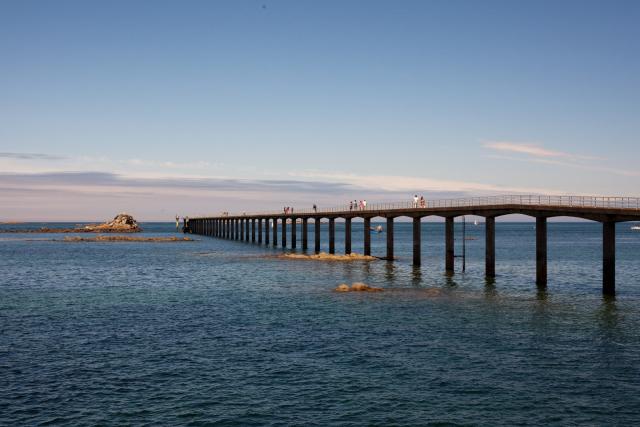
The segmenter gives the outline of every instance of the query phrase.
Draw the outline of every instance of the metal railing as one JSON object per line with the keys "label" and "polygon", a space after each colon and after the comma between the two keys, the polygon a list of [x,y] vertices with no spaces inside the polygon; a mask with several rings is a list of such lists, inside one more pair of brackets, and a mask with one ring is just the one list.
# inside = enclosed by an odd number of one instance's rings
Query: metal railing
{"label": "metal railing", "polygon": [[[634,197],[581,196],[580,196],[510,195],[426,200],[422,204],[419,200],[417,204],[412,200],[406,201],[367,203],[365,207],[346,204],[329,208],[305,209],[296,209],[287,215],[292,216],[298,214],[314,214],[321,215],[325,214],[399,210],[415,209],[454,208],[510,205],[531,206],[566,207],[607,208],[640,210],[640,198]],[[223,216],[233,217],[246,216],[283,216],[285,211],[265,211],[263,212],[250,212],[229,213]],[[222,214],[214,215],[200,215],[193,218],[222,217]]]}

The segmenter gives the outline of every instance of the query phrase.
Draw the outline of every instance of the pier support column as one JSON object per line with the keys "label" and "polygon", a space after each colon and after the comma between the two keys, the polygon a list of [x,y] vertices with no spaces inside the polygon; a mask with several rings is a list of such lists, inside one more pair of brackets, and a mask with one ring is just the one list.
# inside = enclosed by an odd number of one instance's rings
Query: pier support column
{"label": "pier support column", "polygon": [[347,255],[351,254],[351,218],[345,218],[345,254]]}
{"label": "pier support column", "polygon": [[244,221],[245,221],[245,241],[248,242],[250,241],[250,221],[247,217]]}
{"label": "pier support column", "polygon": [[485,276],[489,278],[495,277],[495,217],[486,217],[485,220]]}
{"label": "pier support column", "polygon": [[547,217],[537,217],[536,220],[536,283],[538,287],[546,287],[547,283]]}
{"label": "pier support column", "polygon": [[302,249],[307,251],[308,247],[308,217],[307,219],[306,217],[302,219]]}
{"label": "pier support column", "polygon": [[413,220],[413,266],[420,266],[421,264],[421,217],[414,217]]}
{"label": "pier support column", "polygon": [[227,219],[225,221],[225,237],[226,239],[230,239],[231,235],[231,220]]}
{"label": "pier support column", "polygon": [[454,271],[454,217],[446,217],[445,222],[445,268],[446,272],[451,273]]}
{"label": "pier support column", "polygon": [[270,242],[270,219],[268,218],[266,218],[264,222],[265,222],[264,226],[265,230],[265,245],[267,245],[268,246]]}
{"label": "pier support column", "polygon": [[235,240],[239,240],[240,238],[240,231],[241,221],[240,219],[236,219],[235,222]]}
{"label": "pier support column", "polygon": [[363,228],[364,234],[364,255],[366,256],[370,256],[371,254],[371,231],[370,229],[371,225],[371,220],[369,217],[365,217],[364,220],[364,224]]}
{"label": "pier support column", "polygon": [[602,287],[603,295],[610,296],[615,296],[615,237],[616,223],[613,221],[605,221],[603,224],[603,283]]}
{"label": "pier support column", "polygon": [[314,231],[315,231],[314,235],[315,241],[315,253],[319,253],[320,251],[320,238],[321,222],[320,218],[315,218]]}
{"label": "pier support column", "polygon": [[394,218],[388,217],[386,221],[387,222],[386,239],[386,253],[387,251],[386,259],[389,261],[393,261],[394,257],[394,236],[393,232],[394,224]]}
{"label": "pier support column", "polygon": [[285,217],[283,218],[282,219],[282,237],[281,235],[282,247],[285,248],[286,248],[287,244],[287,218]]}
{"label": "pier support column", "polygon": [[245,223],[245,219],[241,219],[239,220],[240,224],[240,240],[243,241],[244,241],[245,237],[245,226],[244,228]]}
{"label": "pier support column", "polygon": [[329,218],[329,253],[331,254],[335,254],[335,218]]}
{"label": "pier support column", "polygon": [[263,233],[262,226],[263,220],[260,218],[257,219],[257,224],[258,230],[257,232],[258,244],[261,244],[263,239]]}
{"label": "pier support column", "polygon": [[277,236],[278,232],[278,218],[273,218],[272,237],[272,245],[273,247],[277,247],[278,240]]}
{"label": "pier support column", "polygon": [[292,216],[291,231],[291,247],[292,249],[296,249],[297,245],[297,218],[293,217]]}
{"label": "pier support column", "polygon": [[251,239],[252,243],[255,243],[256,239],[256,219],[251,219]]}

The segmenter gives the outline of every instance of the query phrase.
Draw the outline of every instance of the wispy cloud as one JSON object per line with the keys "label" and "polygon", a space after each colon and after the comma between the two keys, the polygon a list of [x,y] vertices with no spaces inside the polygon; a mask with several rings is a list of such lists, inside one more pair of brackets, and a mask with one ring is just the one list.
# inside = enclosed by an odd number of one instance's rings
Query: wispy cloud
{"label": "wispy cloud", "polygon": [[483,143],[483,147],[496,151],[521,154],[537,158],[583,160],[598,160],[599,158],[591,156],[575,154],[546,148],[538,144],[506,141],[491,141]]}
{"label": "wispy cloud", "polygon": [[62,160],[66,158],[64,157],[39,153],[26,153],[4,152],[0,152],[0,158],[4,158],[22,160]]}

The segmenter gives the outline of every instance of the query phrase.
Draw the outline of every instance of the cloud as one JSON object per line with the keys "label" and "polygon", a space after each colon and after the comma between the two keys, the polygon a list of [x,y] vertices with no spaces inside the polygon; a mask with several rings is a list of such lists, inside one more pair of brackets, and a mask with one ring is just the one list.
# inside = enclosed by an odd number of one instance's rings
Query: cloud
{"label": "cloud", "polygon": [[5,158],[23,160],[62,160],[67,158],[63,157],[53,155],[37,153],[18,153],[4,152],[0,152],[0,158]]}
{"label": "cloud", "polygon": [[483,143],[483,147],[496,151],[522,154],[536,158],[545,158],[550,159],[554,158],[559,159],[582,160],[603,160],[599,158],[591,156],[580,155],[554,150],[548,149],[536,144],[504,141],[493,141]]}

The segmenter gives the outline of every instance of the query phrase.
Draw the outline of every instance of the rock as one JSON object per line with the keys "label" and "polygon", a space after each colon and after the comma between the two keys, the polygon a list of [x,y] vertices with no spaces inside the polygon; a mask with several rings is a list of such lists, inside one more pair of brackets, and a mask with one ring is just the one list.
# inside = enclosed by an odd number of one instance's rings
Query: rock
{"label": "rock", "polygon": [[116,216],[112,221],[99,225],[89,225],[84,228],[89,231],[104,232],[138,232],[143,230],[139,226],[136,221],[132,216],[125,213],[121,213]]}
{"label": "rock", "polygon": [[355,282],[350,287],[346,284],[341,284],[334,290],[337,292],[379,292],[384,290],[382,288],[372,287],[361,282]]}
{"label": "rock", "polygon": [[354,291],[365,291],[369,289],[369,286],[363,283],[359,282],[356,282],[351,285],[351,290]]}

